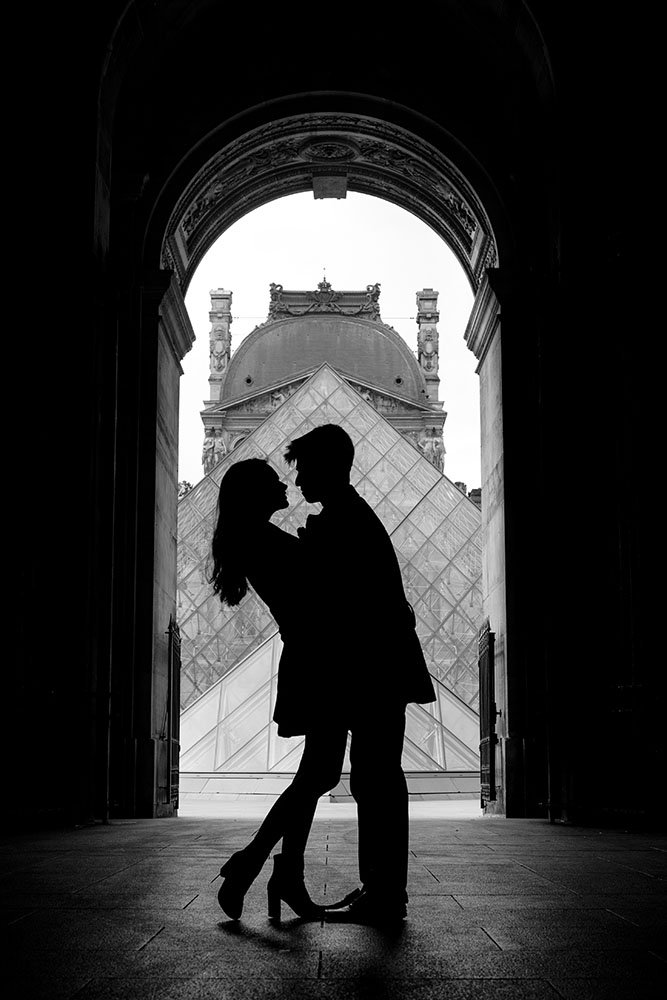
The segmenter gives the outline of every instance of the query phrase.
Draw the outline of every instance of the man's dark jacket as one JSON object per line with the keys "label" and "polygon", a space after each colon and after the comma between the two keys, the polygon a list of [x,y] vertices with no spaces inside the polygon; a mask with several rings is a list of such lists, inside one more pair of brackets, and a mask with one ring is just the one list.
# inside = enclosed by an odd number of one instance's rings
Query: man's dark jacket
{"label": "man's dark jacket", "polygon": [[299,533],[302,548],[305,591],[310,595],[307,634],[313,657],[309,673],[303,680],[322,706],[331,706],[336,713],[350,709],[373,710],[388,701],[427,703],[435,700],[435,693],[415,628],[414,613],[406,598],[397,557],[387,531],[373,510],[352,486],[348,486],[317,515],[311,515]]}

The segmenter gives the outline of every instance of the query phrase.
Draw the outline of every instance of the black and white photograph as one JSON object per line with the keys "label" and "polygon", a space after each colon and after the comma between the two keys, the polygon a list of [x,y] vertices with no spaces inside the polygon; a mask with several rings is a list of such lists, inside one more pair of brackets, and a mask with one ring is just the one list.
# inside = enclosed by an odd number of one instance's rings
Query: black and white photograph
{"label": "black and white photograph", "polygon": [[658,321],[648,314],[660,285],[658,191],[649,180],[659,119],[648,42],[659,34],[646,9],[548,0],[445,0],[434,6],[253,7],[214,0],[80,0],[67,4],[24,4],[6,12],[6,320],[4,343],[7,460],[4,745],[0,871],[3,997],[37,1000],[658,1000],[667,990],[664,656],[654,504],[660,488]]}

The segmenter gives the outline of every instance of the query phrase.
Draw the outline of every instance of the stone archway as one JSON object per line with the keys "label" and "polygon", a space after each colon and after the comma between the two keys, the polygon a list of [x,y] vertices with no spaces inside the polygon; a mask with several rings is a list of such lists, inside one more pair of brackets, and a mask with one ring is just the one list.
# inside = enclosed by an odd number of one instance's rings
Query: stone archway
{"label": "stone archway", "polygon": [[[444,0],[428,17],[380,18],[374,8],[292,10],[264,18],[247,5],[223,5],[215,0],[100,0],[77,14],[77,32],[59,7],[26,26],[34,84],[18,110],[15,185],[7,189],[13,261],[32,260],[36,234],[48,233],[54,248],[36,283],[30,267],[12,293],[62,316],[67,350],[48,404],[59,445],[45,435],[44,407],[29,404],[13,437],[18,471],[12,539],[23,576],[16,633],[23,639],[7,702],[29,710],[36,729],[51,733],[59,773],[35,802],[33,776],[43,765],[43,743],[29,748],[17,725],[9,744],[23,747],[13,786],[20,815],[45,811],[75,817],[154,814],[164,690],[154,654],[167,623],[152,617],[156,587],[156,483],[169,469],[157,469],[158,397],[166,399],[157,347],[160,310],[168,312],[170,273],[160,273],[163,240],[178,202],[201,169],[223,149],[259,127],[307,113],[363,116],[403,128],[437,148],[470,184],[490,218],[501,268],[488,270],[489,295],[481,284],[476,309],[479,350],[499,314],[492,289],[502,305],[502,369],[494,413],[502,413],[508,616],[507,814],[598,817],[657,814],[660,800],[651,787],[659,755],[654,710],[660,703],[656,658],[647,652],[643,582],[655,545],[642,482],[648,468],[646,339],[628,332],[651,327],[638,312],[644,285],[636,199],[622,194],[645,189],[646,133],[634,112],[649,96],[644,79],[621,72],[618,57],[640,25],[620,12],[582,14],[534,0]],[[6,370],[42,375],[51,353],[40,335],[6,338],[17,359]],[[77,638],[67,647],[67,670],[56,670],[33,634],[56,636],[74,618]],[[615,767],[600,767],[602,749],[631,745]],[[58,585],[45,594],[43,567],[56,568]],[[164,347],[178,379],[178,342]],[[48,494],[50,533],[40,530]],[[601,646],[610,621],[614,637]]]}
{"label": "stone archway", "polygon": [[[481,6],[473,12],[459,0],[448,1],[446,15],[459,40],[444,62],[421,58],[417,74],[397,72],[386,45],[403,53],[405,40],[395,23],[367,25],[383,59],[358,58],[346,66],[338,42],[327,35],[288,62],[278,56],[269,26],[253,36],[253,73],[238,59],[236,75],[220,74],[220,26],[228,38],[230,24],[211,2],[185,5],[177,0],[153,21],[122,17],[102,76],[96,220],[102,270],[110,275],[105,348],[121,357],[108,405],[109,464],[114,470],[114,496],[122,499],[111,511],[108,530],[113,537],[115,600],[109,606],[111,682],[118,711],[111,723],[112,811],[155,815],[166,793],[161,728],[168,675],[165,616],[173,606],[173,549],[176,499],[173,444],[181,352],[193,334],[183,318],[183,294],[195,267],[212,241],[245,212],[284,194],[311,189],[316,195],[335,197],[343,188],[388,199],[414,213],[449,242],[477,294],[478,307],[468,337],[486,370],[493,397],[486,413],[497,444],[487,462],[498,502],[507,494],[505,431],[515,444],[513,494],[521,518],[521,461],[531,444],[517,434],[516,420],[523,421],[525,394],[519,385],[502,397],[499,307],[487,280],[501,264],[505,289],[523,289],[528,269],[547,270],[554,250],[549,231],[550,196],[543,181],[550,154],[545,138],[551,95],[550,71],[539,30],[529,11]],[[489,580],[521,579],[522,547],[506,548],[499,534],[496,546],[486,546],[500,568]],[[508,732],[517,743],[511,771],[517,792],[513,814],[533,810],[541,791],[528,802],[522,775],[523,739]],[[535,382],[534,362],[515,337],[509,339],[508,371]],[[165,87],[164,66],[171,65],[196,85]],[[522,121],[523,134],[508,159],[503,141]],[[474,50],[486,71],[469,75],[469,52]],[[513,301],[515,330],[532,322]],[[486,98],[496,82],[504,102],[501,109]],[[514,712],[514,734],[523,732],[523,719]],[[493,510],[504,519],[504,503],[496,502]],[[517,565],[512,570],[504,563],[508,551]],[[536,226],[535,205],[544,213]],[[493,616],[505,615],[501,601]],[[504,625],[493,623],[502,640]],[[508,706],[503,725],[513,717]]]}
{"label": "stone archway", "polygon": [[343,198],[348,190],[385,199],[413,213],[443,238],[455,254],[475,291],[487,268],[498,265],[498,249],[487,213],[470,183],[440,150],[416,134],[392,122],[360,114],[323,112],[285,117],[253,129],[226,145],[198,170],[178,200],[167,225],[162,248],[162,264],[176,273],[184,292],[197,265],[215,240],[241,216],[276,198],[312,189],[315,198]]}
{"label": "stone archway", "polygon": [[[165,690],[155,654],[167,626],[160,613],[153,622],[157,575],[156,499],[168,466],[157,468],[158,398],[167,400],[157,346],[160,310],[168,326],[170,272],[160,271],[163,239],[179,201],[201,169],[222,150],[256,129],[305,114],[359,115],[407,130],[443,154],[478,195],[496,237],[500,267],[486,273],[502,307],[502,373],[492,414],[502,412],[508,637],[507,814],[577,817],[655,815],[659,804],[651,786],[659,754],[653,708],[660,704],[656,659],[646,652],[645,602],[640,584],[653,557],[653,519],[646,516],[647,365],[643,318],[636,199],[623,193],[644,190],[648,131],[638,126],[635,109],[648,99],[645,81],[618,68],[637,24],[620,12],[583,14],[535,0],[445,0],[426,17],[382,18],[370,7],[302,12],[288,7],[267,18],[248,6],[205,0],[100,0],[67,20],[59,8],[27,25],[34,85],[18,108],[15,142],[16,183],[7,189],[13,261],[30,261],[46,224],[52,251],[38,276],[28,267],[11,294],[46,307],[61,318],[63,355],[49,400],[55,417],[46,434],[43,406],[27,404],[13,435],[18,472],[11,535],[22,577],[17,629],[22,641],[7,703],[29,706],[35,728],[49,733],[58,717],[59,778],[35,798],[33,776],[43,765],[43,743],[28,747],[18,724],[9,743],[23,749],[12,785],[21,816],[44,810],[72,817],[153,815]],[[34,335],[7,336],[8,370],[50,379],[51,340],[36,323]],[[76,621],[65,670],[57,670],[35,635],[59,636],[64,621]],[[484,350],[484,333],[498,318],[497,304],[481,283],[471,336]],[[613,767],[601,767],[601,752],[608,746],[631,747]],[[57,568],[57,582],[45,601],[44,567]],[[178,383],[178,341],[164,347]],[[48,495],[50,533],[40,530]],[[184,287],[175,279],[174,310]]]}

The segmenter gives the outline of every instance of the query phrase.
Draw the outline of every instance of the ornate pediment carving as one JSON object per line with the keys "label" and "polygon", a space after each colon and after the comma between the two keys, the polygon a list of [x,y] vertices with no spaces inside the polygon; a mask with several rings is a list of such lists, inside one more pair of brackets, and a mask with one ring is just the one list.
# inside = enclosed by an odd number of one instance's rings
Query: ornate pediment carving
{"label": "ornate pediment carving", "polygon": [[251,397],[234,402],[226,401],[219,411],[230,415],[247,414],[267,414],[276,409],[291,396],[302,383],[303,379],[291,383],[276,386],[272,389]]}
{"label": "ornate pediment carving", "polygon": [[271,283],[270,290],[269,319],[281,318],[285,316],[299,316],[315,313],[333,313],[364,318],[381,322],[379,306],[380,284],[369,284],[363,291],[335,291],[330,283],[324,279],[319,283],[316,291],[299,291],[285,290],[281,284]]}
{"label": "ornate pediment carving", "polygon": [[371,385],[357,382],[352,376],[344,375],[347,382],[369,403],[383,415],[416,414],[430,413],[430,407],[426,404],[420,404],[380,390]]}

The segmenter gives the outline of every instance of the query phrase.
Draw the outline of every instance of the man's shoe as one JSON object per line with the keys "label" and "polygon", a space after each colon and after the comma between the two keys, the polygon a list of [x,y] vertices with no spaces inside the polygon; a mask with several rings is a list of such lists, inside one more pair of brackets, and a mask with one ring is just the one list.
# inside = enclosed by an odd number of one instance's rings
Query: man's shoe
{"label": "man's shoe", "polygon": [[326,921],[333,922],[355,923],[376,926],[396,925],[401,923],[407,916],[407,908],[403,898],[387,897],[376,892],[362,889],[349,905],[341,909],[326,909]]}

